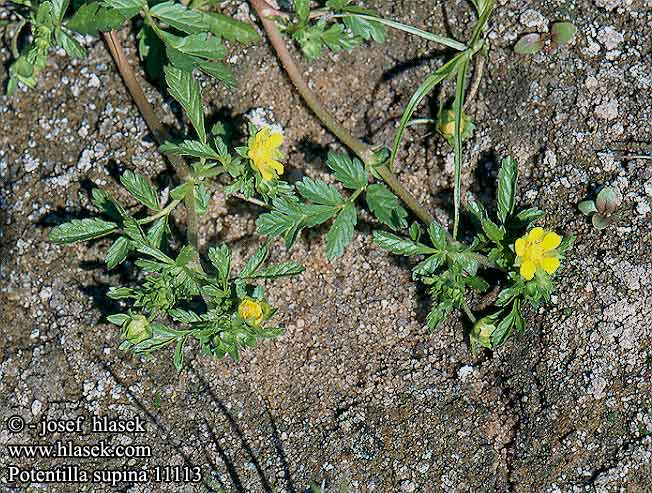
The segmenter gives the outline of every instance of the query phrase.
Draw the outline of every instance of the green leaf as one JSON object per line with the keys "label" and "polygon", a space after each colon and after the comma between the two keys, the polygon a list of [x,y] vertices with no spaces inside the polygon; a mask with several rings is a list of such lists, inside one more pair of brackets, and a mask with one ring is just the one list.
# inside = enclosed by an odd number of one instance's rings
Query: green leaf
{"label": "green leaf", "polygon": [[197,133],[202,143],[207,143],[204,122],[204,118],[201,92],[199,84],[192,76],[192,74],[167,65],[164,70],[169,91],[172,97],[180,103],[186,113]]}
{"label": "green leaf", "polygon": [[[260,269],[253,274],[245,277],[249,279],[262,278],[274,278],[297,275],[301,273],[305,270],[302,265],[292,261],[277,264],[264,268]],[[246,278],[240,274],[239,278]]]}
{"label": "green leaf", "polygon": [[267,246],[263,243],[256,251],[248,260],[238,277],[242,279],[252,277],[261,266],[265,262],[268,257],[269,253]]}
{"label": "green leaf", "polygon": [[464,277],[464,283],[471,288],[480,292],[485,292],[490,286],[484,279],[476,275],[471,276]]}
{"label": "green leaf", "polygon": [[118,326],[122,326],[127,321],[131,320],[131,316],[127,314],[119,313],[117,314],[113,314],[106,317],[109,322],[113,324]]}
{"label": "green leaf", "polygon": [[211,196],[206,187],[203,183],[199,183],[194,187],[195,207],[197,214],[201,215],[205,214],[208,208],[210,201]]}
{"label": "green leaf", "polygon": [[160,210],[159,200],[156,192],[146,178],[137,173],[127,170],[123,174],[120,178],[122,184],[137,200],[150,209],[155,210]]}
{"label": "green leaf", "polygon": [[150,9],[150,14],[161,21],[178,30],[190,34],[197,34],[209,30],[210,26],[206,16],[201,13],[187,8],[180,3],[168,1],[156,5]]}
{"label": "green leaf", "polygon": [[66,23],[66,27],[83,35],[96,35],[100,32],[106,32],[117,29],[123,25],[126,20],[125,16],[116,10],[102,6],[99,2],[92,2],[81,5],[75,13]]}
{"label": "green leaf", "polygon": [[597,209],[593,200],[587,200],[583,201],[578,204],[578,208],[584,215],[589,216],[592,214],[597,212]]}
{"label": "green leaf", "polygon": [[334,24],[321,33],[321,39],[332,51],[337,52],[343,50],[350,50],[361,43],[361,38],[349,35],[341,24]]}
{"label": "green leaf", "polygon": [[144,0],[102,0],[102,3],[107,7],[113,9],[117,11],[121,14],[128,19],[138,14],[141,9],[145,6]]}
{"label": "green leaf", "polygon": [[230,41],[235,41],[245,45],[256,43],[260,41],[260,36],[256,30],[251,24],[240,21],[220,13],[210,12],[204,12],[204,19],[207,23],[210,31],[214,34],[222,37]]}
{"label": "green leaf", "polygon": [[446,300],[433,306],[426,318],[428,328],[432,331],[437,329],[440,323],[448,317],[453,307],[450,301]]}
{"label": "green leaf", "polygon": [[445,254],[436,254],[428,257],[424,260],[416,265],[413,269],[413,274],[420,276],[429,276],[435,273],[438,267],[444,262],[445,258]]}
{"label": "green leaf", "polygon": [[174,320],[183,324],[190,324],[195,323],[203,321],[200,316],[194,312],[178,308],[175,308],[168,311],[168,315]]}
{"label": "green leaf", "polygon": [[418,242],[422,234],[422,230],[418,223],[417,222],[413,222],[410,227],[409,229],[409,233],[410,237],[413,241]]}
{"label": "green leaf", "polygon": [[302,181],[296,183],[296,188],[300,195],[301,195],[306,199],[317,204],[333,206],[338,206],[345,201],[337,189],[320,179],[312,179],[308,177],[304,177]]}
{"label": "green leaf", "polygon": [[577,29],[573,23],[569,22],[555,22],[551,27],[551,33],[552,39],[556,44],[561,45],[565,44],[571,41],[575,35],[577,31]]}
{"label": "green leaf", "polygon": [[120,299],[137,298],[134,290],[130,288],[124,287],[110,287],[107,293],[108,298],[116,300]]}
{"label": "green leaf", "polygon": [[557,251],[561,254],[559,255],[564,255],[568,249],[572,246],[576,238],[576,235],[572,234],[570,235],[565,236],[557,249]]}
{"label": "green leaf", "polygon": [[69,0],[50,0],[52,7],[52,14],[55,20],[55,24],[60,24],[63,20],[66,11],[69,5]]}
{"label": "green leaf", "polygon": [[200,61],[197,66],[201,71],[214,78],[224,83],[229,88],[235,87],[236,83],[235,78],[230,68],[222,63],[218,62]]}
{"label": "green leaf", "polygon": [[[353,31],[354,26],[357,32],[363,35],[361,29],[376,41],[380,43],[384,42],[385,34],[382,25],[394,28],[452,48],[459,51],[467,49],[465,45],[453,39],[418,29],[418,28],[395,21],[374,16],[360,14],[356,14],[352,16],[345,18],[345,22],[349,19],[356,19],[358,23],[351,25],[347,24]],[[358,22],[367,21],[370,25],[363,25]],[[370,39],[366,36],[365,39]]]}
{"label": "green leaf", "polygon": [[178,200],[183,200],[189,192],[193,191],[193,184],[190,182],[185,182],[170,191],[170,195],[173,199]]}
{"label": "green leaf", "polygon": [[367,204],[371,212],[379,221],[395,230],[407,228],[407,219],[408,213],[401,205],[401,203],[397,196],[392,193],[384,184],[372,184],[367,187],[365,196]]}
{"label": "green leaf", "polygon": [[501,290],[495,302],[496,305],[501,307],[506,306],[515,298],[520,295],[522,290],[521,286],[518,285],[510,287]]}
{"label": "green leaf", "polygon": [[491,344],[493,349],[503,344],[509,335],[510,335],[515,324],[520,317],[519,306],[518,302],[515,302],[509,314],[501,320],[491,335]]}
{"label": "green leaf", "polygon": [[116,240],[106,252],[105,261],[109,270],[114,268],[125,260],[130,250],[130,245],[129,241],[126,237],[122,236]]}
{"label": "green leaf", "polygon": [[218,247],[210,247],[208,255],[209,259],[218,272],[218,278],[221,282],[226,283],[230,277],[231,263],[231,252],[227,245],[222,245]]}
{"label": "green leaf", "polygon": [[161,152],[166,154],[181,155],[214,160],[218,160],[220,157],[218,153],[211,147],[207,144],[193,140],[185,140],[182,142],[177,144],[170,142],[166,142],[158,148]]}
{"label": "green leaf", "polygon": [[544,216],[545,212],[535,207],[533,208],[529,208],[518,212],[516,215],[517,220],[522,222],[528,224]]}
{"label": "green leaf", "polygon": [[374,242],[380,247],[395,254],[407,256],[412,256],[424,254],[433,254],[437,253],[437,250],[420,243],[399,237],[391,233],[383,231],[374,231],[373,234]]}
{"label": "green leaf", "polygon": [[300,25],[306,25],[309,19],[310,9],[310,0],[294,0],[293,5],[294,3],[294,9],[298,19]]}
{"label": "green leaf", "polygon": [[200,33],[182,37],[171,34],[161,30],[160,34],[163,40],[166,44],[179,51],[188,55],[214,60],[221,60],[226,56],[227,52],[226,48],[219,38],[212,36],[207,33]]}
{"label": "green leaf", "polygon": [[86,50],[78,41],[61,29],[56,29],[56,35],[57,43],[62,47],[71,58],[77,58],[81,59],[86,57]]}
{"label": "green leaf", "polygon": [[536,33],[532,33],[524,36],[520,38],[517,42],[514,47],[514,52],[518,54],[534,54],[540,51],[543,47],[544,43],[540,35]]}
{"label": "green leaf", "polygon": [[432,222],[428,227],[428,234],[434,246],[438,250],[446,250],[448,242],[446,230],[442,226],[435,222]]}
{"label": "green leaf", "polygon": [[458,63],[465,58],[465,53],[460,53],[429,76],[423,81],[405,108],[394,139],[389,167],[393,167],[403,135],[407,126],[412,119],[413,114],[419,105],[432,90],[443,80],[453,74],[457,67]]}
{"label": "green leaf", "polygon": [[349,244],[353,236],[354,228],[357,222],[357,213],[354,204],[347,202],[341,210],[326,235],[326,252],[327,258],[331,261],[343,255],[347,245]]}
{"label": "green leaf", "polygon": [[116,224],[111,222],[106,221],[99,218],[89,218],[85,219],[74,219],[67,223],[62,224],[52,229],[49,234],[49,240],[57,244],[67,244],[99,238],[115,232],[118,228]]}
{"label": "green leaf", "polygon": [[491,241],[495,243],[499,243],[503,240],[505,235],[505,231],[503,227],[497,225],[492,221],[487,218],[482,221],[482,228],[485,233]]}
{"label": "green leaf", "polygon": [[[369,11],[355,7],[350,7],[345,10],[355,14],[343,18],[343,20],[347,28],[351,31],[353,35],[358,36],[367,41],[373,40],[378,43],[383,43],[386,38],[386,34],[381,19],[370,15],[366,15]],[[354,13],[358,8],[360,13]],[[404,26],[396,22],[395,25]],[[393,21],[385,21],[385,23]]]}
{"label": "green leaf", "polygon": [[514,209],[518,175],[518,166],[515,159],[508,157],[502,160],[499,172],[497,197],[498,207],[497,215],[501,223],[505,224],[508,218],[512,213]]}
{"label": "green leaf", "polygon": [[176,370],[180,372],[183,366],[184,357],[183,352],[183,348],[188,338],[187,334],[186,336],[178,339],[176,345],[173,359],[173,363]]}
{"label": "green leaf", "polygon": [[341,153],[337,153],[330,151],[326,161],[327,166],[333,171],[336,179],[346,188],[356,190],[364,188],[368,185],[368,177],[362,164],[357,158],[351,159],[347,154]]}
{"label": "green leaf", "polygon": [[168,216],[163,216],[157,220],[147,233],[146,238],[149,245],[159,250],[162,246],[163,240],[168,229]]}
{"label": "green leaf", "polygon": [[467,210],[479,224],[487,217],[487,213],[484,207],[481,202],[477,201],[473,195],[470,192],[466,194],[467,200]]}

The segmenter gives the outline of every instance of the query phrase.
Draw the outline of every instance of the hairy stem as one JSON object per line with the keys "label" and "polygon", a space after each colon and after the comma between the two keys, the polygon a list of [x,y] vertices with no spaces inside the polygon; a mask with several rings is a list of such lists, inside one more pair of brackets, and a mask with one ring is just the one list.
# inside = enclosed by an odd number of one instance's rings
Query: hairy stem
{"label": "hairy stem", "polygon": [[[139,82],[132,68],[125,55],[116,32],[112,31],[103,35],[109,50],[126,87],[158,144],[162,144],[169,138],[169,134],[155,112],[153,106],[149,103]],[[198,226],[198,220],[194,202],[194,191],[190,191],[187,195],[185,201],[187,216],[187,235],[188,241],[199,253]],[[189,166],[182,157],[171,154],[165,155],[181,180],[187,180],[191,175]]]}
{"label": "hairy stem", "polygon": [[250,0],[262,23],[271,44],[292,83],[303,98],[307,105],[321,121],[323,125],[331,131],[340,141],[350,149],[369,167],[373,167],[395,194],[400,197],[403,201],[421,221],[427,224],[434,222],[434,218],[400,182],[386,165],[376,166],[375,153],[371,147],[355,137],[331,115],[308,86],[287,47],[284,40],[275,23],[269,16],[274,14],[270,11],[270,5],[264,0]]}

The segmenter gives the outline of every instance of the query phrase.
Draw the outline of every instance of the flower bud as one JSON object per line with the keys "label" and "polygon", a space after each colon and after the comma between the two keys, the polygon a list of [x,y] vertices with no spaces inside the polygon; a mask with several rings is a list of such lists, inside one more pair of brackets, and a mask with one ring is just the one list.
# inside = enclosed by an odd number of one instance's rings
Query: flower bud
{"label": "flower bud", "polygon": [[497,314],[487,316],[482,318],[475,323],[470,335],[472,346],[478,345],[492,350],[491,336],[496,329],[496,321],[500,312]]}
{"label": "flower bud", "polygon": [[250,297],[245,297],[241,302],[238,308],[238,313],[241,318],[253,326],[258,326],[262,322],[265,317],[265,304]]}
{"label": "flower bud", "polygon": [[142,315],[137,315],[132,317],[132,318],[123,329],[123,338],[130,343],[134,345],[138,344],[152,337],[152,330],[148,319]]}

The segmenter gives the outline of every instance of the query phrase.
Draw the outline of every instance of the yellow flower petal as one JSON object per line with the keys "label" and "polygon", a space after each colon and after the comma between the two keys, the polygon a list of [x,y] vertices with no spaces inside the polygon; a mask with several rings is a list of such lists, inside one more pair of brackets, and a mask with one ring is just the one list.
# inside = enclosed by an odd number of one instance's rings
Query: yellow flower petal
{"label": "yellow flower petal", "polygon": [[561,242],[562,238],[557,234],[553,232],[548,232],[544,237],[541,243],[542,246],[545,252],[553,250],[559,246]]}
{"label": "yellow flower petal", "polygon": [[531,242],[537,242],[542,240],[545,234],[543,228],[541,227],[535,227],[529,232],[527,236],[527,240]]}
{"label": "yellow flower petal", "polygon": [[522,257],[525,255],[526,249],[526,241],[524,238],[520,238],[518,239],[517,239],[514,245],[515,249],[515,252],[517,256]]}
{"label": "yellow flower petal", "polygon": [[274,172],[273,172],[271,167],[266,165],[264,166],[259,167],[259,170],[264,181],[269,181],[273,179],[274,177]]}
{"label": "yellow flower petal", "polygon": [[283,142],[283,136],[281,133],[277,132],[275,133],[274,133],[269,136],[268,145],[272,147],[276,147],[276,148],[281,146]]}
{"label": "yellow flower petal", "polygon": [[525,260],[520,267],[520,273],[523,278],[529,281],[533,278],[536,272],[536,266],[533,262],[529,260]]}
{"label": "yellow flower petal", "polygon": [[544,270],[549,274],[553,274],[557,270],[560,265],[560,261],[558,257],[549,256],[545,257],[541,260],[541,264]]}
{"label": "yellow flower petal", "polygon": [[284,171],[284,167],[283,164],[277,161],[273,160],[269,161],[269,166],[276,171],[278,175],[282,175]]}

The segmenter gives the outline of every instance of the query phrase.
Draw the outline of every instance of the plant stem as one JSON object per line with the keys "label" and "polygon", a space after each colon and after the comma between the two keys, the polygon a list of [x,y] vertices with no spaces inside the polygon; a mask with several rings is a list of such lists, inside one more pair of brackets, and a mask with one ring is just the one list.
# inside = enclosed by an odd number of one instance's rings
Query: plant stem
{"label": "plant stem", "polygon": [[[169,139],[169,134],[156,114],[152,106],[147,99],[141,86],[137,79],[135,74],[125,55],[115,30],[103,34],[106,43],[126,87],[158,144],[162,144]],[[187,235],[188,241],[199,253],[198,226],[198,220],[195,205],[194,189],[186,195],[184,202],[187,214]],[[183,158],[172,154],[165,154],[181,181],[191,178],[191,170]]]}
{"label": "plant stem", "polygon": [[249,0],[261,21],[273,48],[290,79],[308,106],[328,129],[345,145],[350,149],[369,167],[375,166],[375,170],[396,195],[400,197],[418,218],[426,224],[432,223],[436,220],[399,181],[386,165],[376,166],[375,154],[372,148],[352,135],[348,130],[338,123],[310,89],[305,81],[291,55],[274,21],[268,17],[270,13],[270,7],[265,0]]}
{"label": "plant stem", "polygon": [[140,225],[148,224],[154,221],[159,218],[167,215],[171,213],[171,212],[181,201],[175,199],[163,209],[154,215],[143,218],[137,221]]}
{"label": "plant stem", "polygon": [[465,313],[471,322],[475,324],[477,320],[475,316],[468,305],[467,301],[465,300],[464,299],[462,306],[462,308]]}

